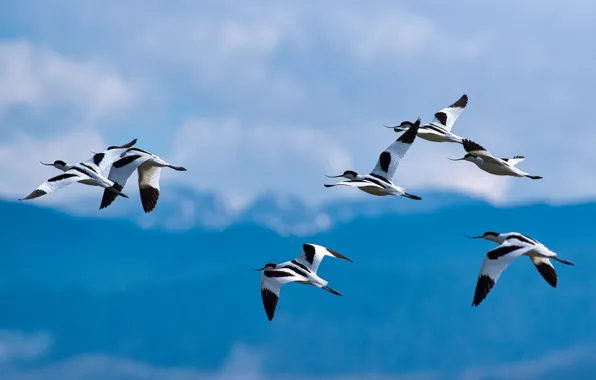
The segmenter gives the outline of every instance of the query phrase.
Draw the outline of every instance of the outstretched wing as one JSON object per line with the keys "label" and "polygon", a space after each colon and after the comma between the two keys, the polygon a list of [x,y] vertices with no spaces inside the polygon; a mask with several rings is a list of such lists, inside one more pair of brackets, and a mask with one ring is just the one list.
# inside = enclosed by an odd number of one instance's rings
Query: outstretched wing
{"label": "outstretched wing", "polygon": [[477,143],[473,141],[467,139],[463,139],[462,143],[464,148],[466,152],[478,157],[479,157],[488,162],[495,164],[507,166],[507,163],[500,159],[494,156],[483,147]]}
{"label": "outstretched wing", "polygon": [[136,144],[137,138],[128,143],[121,146],[111,146],[106,150],[102,152],[94,154],[90,159],[85,162],[85,163],[96,167],[102,175],[106,175],[108,170],[113,163],[123,154],[131,147]]}
{"label": "outstretched wing", "polygon": [[513,260],[533,249],[533,245],[515,245],[506,241],[496,248],[487,253],[480,271],[472,305],[477,306],[483,301],[494,286],[501,274]]}
{"label": "outstretched wing", "polygon": [[90,177],[81,172],[74,170],[69,170],[57,176],[51,178],[44,182],[27,196],[18,200],[27,200],[37,198],[48,194],[56,191],[72,183],[78,182],[86,179],[90,179]]}
{"label": "outstretched wing", "polygon": [[263,304],[269,321],[273,319],[279,298],[280,290],[281,285],[273,278],[267,277],[264,272],[261,278],[261,292]]}
{"label": "outstretched wing", "polygon": [[468,96],[464,93],[458,100],[451,105],[441,110],[435,114],[433,119],[430,124],[435,126],[446,131],[450,133],[455,122],[463,111],[467,105],[468,101]]}
{"label": "outstretched wing", "polygon": [[[114,188],[121,192],[128,179],[136,169],[152,157],[151,155],[142,152],[134,151],[126,151],[120,158],[113,162],[109,174],[108,179],[114,182]],[[100,206],[100,210],[107,207],[116,199],[116,194],[111,191],[105,190],[102,199]]]}
{"label": "outstretched wing", "polygon": [[413,126],[406,131],[392,144],[383,152],[380,154],[379,159],[374,169],[371,173],[372,174],[383,177],[387,180],[391,181],[394,176],[399,164],[414,141],[416,137],[420,124],[420,119],[418,119]]}
{"label": "outstretched wing", "polygon": [[147,161],[138,167],[138,180],[141,200],[145,213],[151,212],[155,207],[159,198],[160,193],[159,182],[161,168],[153,165]]}
{"label": "outstretched wing", "polygon": [[337,252],[322,246],[314,244],[303,244],[303,248],[302,253],[295,259],[300,263],[308,267],[312,272],[316,273],[320,264],[322,260],[325,256],[329,256],[338,258],[353,262],[352,260],[345,256]]}
{"label": "outstretched wing", "polygon": [[348,181],[343,181],[333,184],[324,184],[325,187],[332,187],[340,185],[340,186],[359,187],[357,188],[364,187],[377,187],[380,189],[384,189],[384,187],[377,184],[373,182],[371,182],[367,180],[346,180]]}

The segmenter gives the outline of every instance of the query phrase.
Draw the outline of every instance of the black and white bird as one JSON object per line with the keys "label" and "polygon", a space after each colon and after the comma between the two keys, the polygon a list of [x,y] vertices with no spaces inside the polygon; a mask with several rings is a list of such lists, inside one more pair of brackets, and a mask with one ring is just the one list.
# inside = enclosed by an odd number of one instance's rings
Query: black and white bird
{"label": "black and white bird", "polygon": [[[168,167],[177,171],[186,171],[187,169],[183,167],[170,165],[159,157],[147,151],[137,148],[129,148],[112,165],[110,169],[108,179],[114,182],[114,188],[121,191],[129,178],[136,169],[138,173],[138,182],[141,201],[145,214],[153,211],[158,201],[160,193],[159,178],[160,178],[161,168]],[[104,191],[103,197],[100,206],[100,210],[108,207],[116,198],[111,191]]]}
{"label": "black and white bird", "polygon": [[420,123],[420,119],[417,119],[413,126],[405,132],[393,143],[384,151],[380,155],[377,163],[373,171],[367,175],[359,175],[356,171],[349,170],[340,175],[326,177],[333,178],[343,177],[349,180],[331,184],[325,184],[324,187],[331,187],[339,185],[359,188],[360,190],[372,195],[381,196],[391,195],[398,196],[403,196],[411,199],[420,200],[419,196],[406,193],[404,188],[395,185],[392,181],[396,171],[401,161],[415,140]]}
{"label": "black and white bird", "polygon": [[[120,146],[109,146],[105,151],[98,153],[93,152],[93,157],[83,163],[81,163],[104,176],[108,175],[108,170],[115,161],[125,152],[136,144],[137,139],[133,139],[132,141]],[[49,164],[41,162],[43,165],[56,167],[58,170],[66,171],[67,166],[63,161],[59,160]]]}
{"label": "black and white bird", "polygon": [[86,161],[71,166],[62,160],[57,160],[52,163],[39,162],[46,166],[52,166],[64,172],[65,173],[51,178],[46,181],[26,197],[19,200],[27,200],[37,198],[55,191],[75,182],[87,185],[103,187],[108,192],[115,196],[129,197],[125,194],[121,193],[121,189],[114,188],[114,183],[105,177],[105,173],[115,160],[128,149],[136,144],[137,139],[134,139],[128,143],[121,146],[110,146],[104,152],[98,153],[94,153],[93,157]]}
{"label": "black and white bird", "polygon": [[[465,93],[456,102],[434,114],[434,118],[431,123],[422,125],[418,131],[418,136],[423,139],[434,142],[449,142],[462,143],[462,138],[451,132],[454,124],[467,105],[468,101],[468,97]],[[388,128],[393,128],[395,132],[403,132],[413,126],[413,123],[409,121],[403,121],[400,125],[394,126],[384,126]]]}
{"label": "black and white bird", "polygon": [[263,304],[269,321],[273,320],[279,297],[280,291],[280,287],[285,284],[293,282],[315,286],[328,291],[337,296],[341,296],[341,293],[329,287],[328,282],[317,275],[318,268],[322,260],[325,256],[329,256],[338,258],[353,262],[351,259],[339,253],[319,245],[311,244],[303,244],[303,250],[300,256],[295,259],[279,264],[268,263],[262,268],[254,270],[259,271],[263,271],[261,278],[261,292]]}
{"label": "black and white bird", "polygon": [[101,175],[99,168],[85,163],[81,163],[73,165],[69,165],[63,161],[58,160],[51,164],[47,164],[58,168],[65,172],[57,176],[51,178],[47,180],[39,186],[27,196],[18,200],[28,200],[41,197],[56,191],[72,183],[79,183],[91,186],[103,187],[105,191],[115,196],[129,197],[121,192],[121,188],[119,189],[115,187],[115,183]]}
{"label": "black and white bird", "polygon": [[523,255],[530,257],[538,271],[547,282],[553,287],[557,287],[557,275],[554,267],[550,260],[555,260],[567,265],[575,265],[571,262],[560,258],[543,244],[528,236],[517,232],[503,233],[498,233],[489,231],[480,236],[471,237],[466,235],[467,237],[476,239],[480,238],[495,242],[500,245],[487,253],[480,271],[472,305],[477,306],[483,301],[494,286],[501,274],[513,260]]}
{"label": "black and white bird", "polygon": [[467,139],[463,139],[463,146],[467,154],[462,158],[449,160],[456,161],[465,160],[473,163],[485,172],[495,175],[504,176],[525,177],[536,180],[543,178],[540,176],[531,175],[517,168],[516,165],[523,161],[526,157],[522,156],[515,156],[512,158],[497,158],[490,153],[483,147],[473,141]]}

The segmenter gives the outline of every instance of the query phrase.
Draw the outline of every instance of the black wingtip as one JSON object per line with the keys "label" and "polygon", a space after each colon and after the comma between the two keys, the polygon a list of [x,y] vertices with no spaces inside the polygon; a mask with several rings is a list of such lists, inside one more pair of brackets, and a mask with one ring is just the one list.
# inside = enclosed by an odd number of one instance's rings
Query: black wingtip
{"label": "black wingtip", "polygon": [[140,195],[143,208],[145,213],[149,213],[153,211],[157,205],[160,193],[158,189],[149,186],[145,187],[140,187]]}
{"label": "black wingtip", "polygon": [[419,117],[414,124],[414,125],[407,129],[397,140],[398,141],[405,144],[412,144],[414,141],[417,135],[419,128],[421,120]]}
{"label": "black wingtip", "polygon": [[540,176],[536,176],[528,175],[525,177],[535,180],[541,179],[544,177]]}
{"label": "black wingtip", "polygon": [[467,106],[468,102],[468,98],[467,94],[463,94],[458,100],[448,107],[449,108],[464,108]]}
{"label": "black wingtip", "polygon": [[[110,190],[106,189],[105,189],[99,209],[101,210],[109,206],[116,199],[118,195],[114,192]],[[117,183],[114,183],[113,188],[119,192],[121,192],[123,188],[123,186]]]}
{"label": "black wingtip", "polygon": [[486,151],[486,149],[479,144],[471,140],[467,139],[463,139],[462,141],[464,149],[468,152],[477,151]]}
{"label": "black wingtip", "polygon": [[483,274],[478,277],[477,285],[476,287],[473,301],[472,306],[477,307],[487,296],[494,286],[495,282],[492,278],[487,275]]}
{"label": "black wingtip", "polygon": [[121,146],[119,147],[123,149],[124,148],[129,148],[133,147],[136,143],[137,142],[137,138],[134,138],[133,140],[128,143]]}

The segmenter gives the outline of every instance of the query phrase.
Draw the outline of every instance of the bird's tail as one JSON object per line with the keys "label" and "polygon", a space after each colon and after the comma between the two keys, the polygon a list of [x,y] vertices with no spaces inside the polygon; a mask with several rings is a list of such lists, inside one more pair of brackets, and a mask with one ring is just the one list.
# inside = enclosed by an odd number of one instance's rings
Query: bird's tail
{"label": "bird's tail", "polygon": [[526,175],[525,177],[535,180],[544,178],[540,176]]}
{"label": "bird's tail", "polygon": [[321,288],[325,290],[326,290],[333,294],[338,296],[342,296],[343,295],[339,292],[333,289],[328,286],[324,286],[324,287]]}
{"label": "bird's tail", "polygon": [[170,168],[177,171],[186,171],[188,170],[184,167],[171,165],[166,165]]}
{"label": "bird's tail", "polygon": [[567,265],[574,266],[574,263],[573,262],[561,259],[555,256],[551,258],[557,261]]}
{"label": "bird's tail", "polygon": [[418,196],[412,194],[406,193],[405,192],[402,196],[412,199],[417,200],[421,200],[422,198]]}

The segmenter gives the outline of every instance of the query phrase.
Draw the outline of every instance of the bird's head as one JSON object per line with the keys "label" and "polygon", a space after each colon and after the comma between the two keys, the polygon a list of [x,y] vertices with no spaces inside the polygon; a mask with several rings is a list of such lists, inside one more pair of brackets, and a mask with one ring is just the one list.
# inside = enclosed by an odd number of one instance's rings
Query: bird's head
{"label": "bird's head", "polygon": [[48,166],[52,166],[60,170],[64,171],[68,170],[68,166],[65,161],[59,160],[57,160],[53,162],[55,163],[44,163],[40,161],[41,164]]}
{"label": "bird's head", "polygon": [[468,153],[463,157],[458,159],[454,159],[450,158],[449,159],[453,161],[458,161],[463,160],[473,162],[478,159],[477,158],[477,157],[469,153]]}
{"label": "bird's head", "polygon": [[471,236],[465,235],[466,237],[474,239],[480,239],[480,238],[491,241],[499,243],[501,243],[501,234],[492,231],[488,231],[483,234],[484,235],[478,236]]}
{"label": "bird's head", "polygon": [[415,124],[409,121],[404,121],[399,124],[400,125],[393,126],[389,126],[385,125],[385,127],[394,129],[395,132],[401,132],[405,131],[411,127],[415,125]]}
{"label": "bird's head", "polygon": [[253,270],[258,271],[262,271],[268,269],[275,269],[277,265],[278,264],[268,263],[262,268],[257,269],[253,269]]}
{"label": "bird's head", "polygon": [[357,172],[350,170],[346,170],[345,172],[339,175],[333,176],[331,176],[325,175],[329,178],[338,178],[342,177],[350,180],[354,180],[358,175]]}

